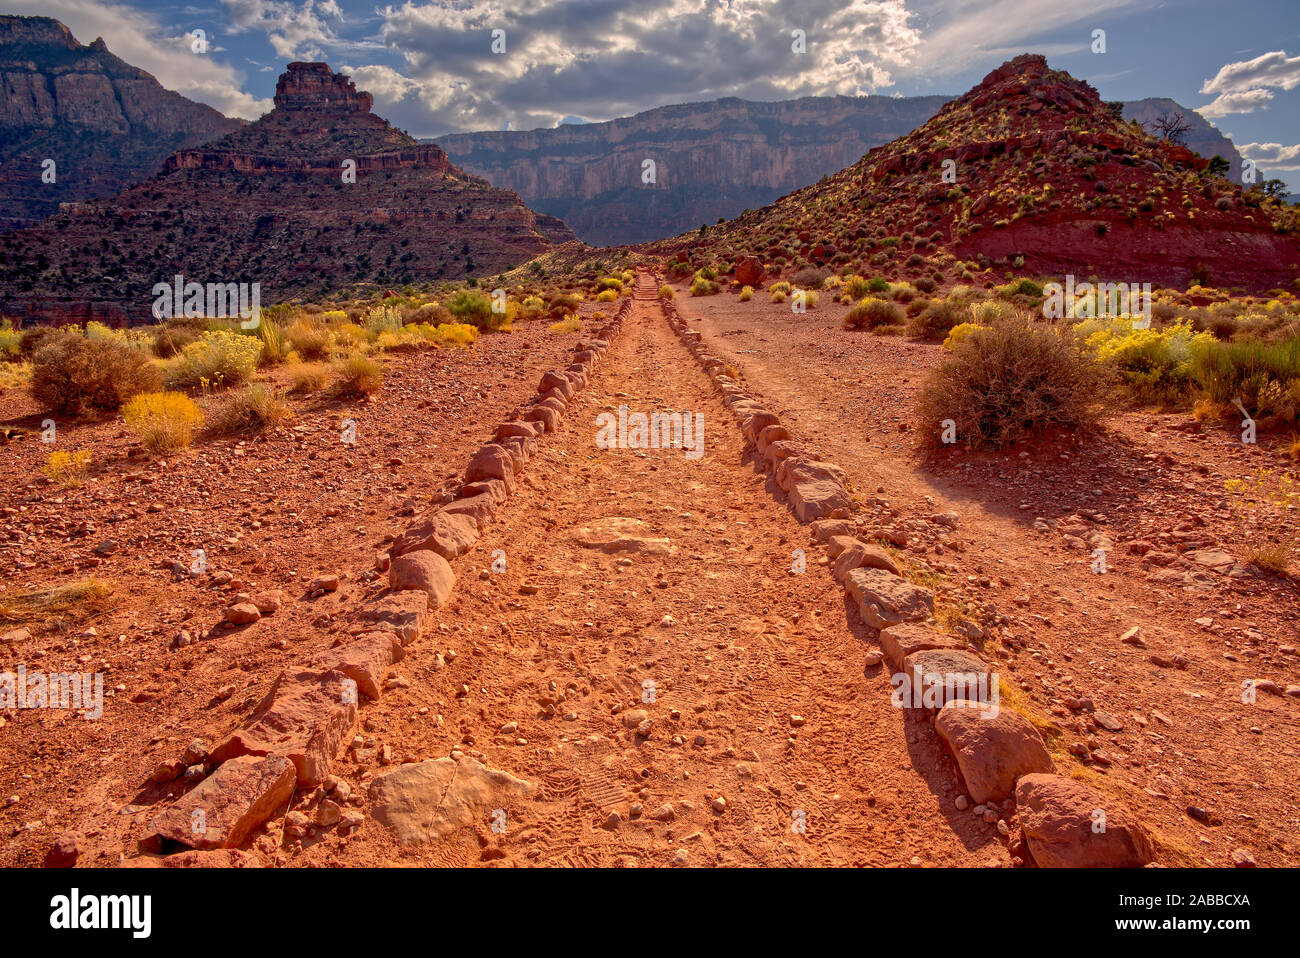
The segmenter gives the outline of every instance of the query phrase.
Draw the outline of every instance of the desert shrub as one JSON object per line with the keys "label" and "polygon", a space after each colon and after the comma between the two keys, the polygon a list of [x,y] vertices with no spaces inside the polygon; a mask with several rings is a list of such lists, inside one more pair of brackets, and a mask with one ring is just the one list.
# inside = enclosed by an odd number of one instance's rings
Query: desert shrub
{"label": "desert shrub", "polygon": [[157,390],[162,383],[159,367],[140,352],[113,340],[89,341],[74,332],[63,331],[48,338],[34,355],[31,388],[32,395],[45,409],[76,415],[92,410],[115,411],[136,394]]}
{"label": "desert shrub", "polygon": [[719,284],[701,275],[697,275],[690,287],[690,296],[715,295],[721,290]]}
{"label": "desert shrub", "polygon": [[479,331],[471,325],[463,323],[445,323],[439,325],[435,328],[436,338],[440,344],[456,346],[469,346],[474,344],[479,336]]}
{"label": "desert shrub", "polygon": [[495,331],[501,329],[508,324],[507,314],[493,312],[492,301],[487,295],[475,290],[460,290],[452,298],[448,305],[448,309],[458,322],[470,325],[482,332]]}
{"label": "desert shrub", "polygon": [[890,291],[890,283],[882,277],[873,277],[866,282],[867,292],[876,293],[883,293]]}
{"label": "desert shrub", "polygon": [[290,393],[309,393],[318,392],[324,388],[328,381],[329,371],[329,366],[321,362],[293,364],[289,369]]}
{"label": "desert shrub", "polygon": [[830,274],[828,270],[814,267],[805,267],[794,273],[793,284],[808,289],[820,287]]}
{"label": "desert shrub", "polygon": [[545,303],[539,296],[531,295],[524,298],[521,304],[521,312],[524,317],[530,319],[535,318],[541,315],[545,308]]}
{"label": "desert shrub", "polygon": [[946,350],[951,350],[959,343],[970,337],[977,330],[988,328],[971,322],[963,322],[952,328],[942,345]]}
{"label": "desert shrub", "polygon": [[780,281],[772,284],[769,288],[769,293],[780,293],[783,297],[792,291],[792,287],[790,283],[786,281]]}
{"label": "desert shrub", "polygon": [[559,319],[576,311],[581,303],[581,299],[572,293],[558,293],[551,298],[547,306],[547,312],[552,319]]}
{"label": "desert shrub", "polygon": [[813,309],[817,307],[819,300],[819,293],[815,290],[798,290],[803,293],[804,305],[806,309]]}
{"label": "desert shrub", "polygon": [[14,329],[9,319],[0,320],[0,359],[17,359],[21,354],[21,349],[23,333]]}
{"label": "desert shrub", "polygon": [[743,286],[739,294],[739,301],[745,302],[751,300],[754,294],[754,288],[751,286]]}
{"label": "desert shrub", "polygon": [[871,329],[881,326],[901,324],[904,317],[901,309],[892,302],[874,297],[868,297],[859,301],[849,310],[844,319],[844,327],[854,329]]}
{"label": "desert shrub", "polygon": [[581,321],[576,314],[568,317],[554,324],[549,327],[552,332],[563,333],[573,333],[580,332],[582,327]]}
{"label": "desert shrub", "polygon": [[934,292],[938,285],[936,281],[928,277],[919,277],[912,282],[918,291],[928,294]]}
{"label": "desert shrub", "polygon": [[596,287],[599,292],[613,292],[615,295],[611,298],[616,299],[618,294],[622,292],[623,288],[623,283],[621,279],[613,277],[602,277],[597,282]]}
{"label": "desert shrub", "polygon": [[898,282],[900,283],[890,284],[890,295],[896,302],[907,303],[911,301],[917,294],[918,290],[912,284],[905,282]]}
{"label": "desert shrub", "polygon": [[970,312],[973,322],[979,325],[990,326],[1015,315],[1015,310],[1009,304],[994,300],[988,300],[973,304],[970,308]]}
{"label": "desert shrub", "polygon": [[907,334],[913,337],[934,340],[944,339],[953,328],[962,323],[967,313],[959,306],[947,300],[939,300],[929,303],[919,314],[909,318],[906,327]]}
{"label": "desert shrub", "polygon": [[404,324],[404,311],[395,306],[380,306],[369,310],[364,321],[364,330],[377,334],[384,332],[400,332]]}
{"label": "desert shrub", "polygon": [[44,342],[51,336],[56,334],[57,330],[51,327],[39,326],[23,330],[20,339],[19,351],[21,356],[30,359]]}
{"label": "desert shrub", "polygon": [[597,302],[615,302],[619,297],[619,293],[611,289],[607,289],[598,293],[595,298]]}
{"label": "desert shrub", "polygon": [[1294,424],[1300,420],[1300,335],[1281,342],[1272,343],[1250,340],[1226,343],[1199,341],[1193,347],[1191,374],[1208,399],[1222,404],[1237,399],[1258,419],[1271,421],[1271,425]]}
{"label": "desert shrub", "polygon": [[149,356],[153,355],[153,336],[147,329],[139,328],[115,329],[96,321],[91,321],[86,324],[84,333],[86,340],[94,342],[114,342]]}
{"label": "desert shrub", "polygon": [[379,363],[363,355],[353,353],[335,363],[336,378],[334,387],[337,394],[346,397],[358,397],[375,393],[382,387],[382,368]]}
{"label": "desert shrub", "polygon": [[155,452],[168,452],[189,446],[193,438],[194,431],[203,421],[203,416],[198,406],[185,394],[178,392],[139,393],[125,404],[122,411],[124,420],[146,448]]}
{"label": "desert shrub", "polygon": [[185,347],[180,356],[175,359],[168,378],[171,384],[186,387],[207,387],[218,388],[243,383],[252,376],[258,365],[263,347],[259,338],[222,330],[205,333],[201,339]]}
{"label": "desert shrub", "polygon": [[959,342],[928,378],[919,395],[918,412],[927,432],[938,439],[945,419],[954,421],[959,439],[974,448],[1003,448],[1052,426],[1083,427],[1095,421],[1097,399],[1103,382],[1099,366],[1075,333],[1016,316],[985,329],[977,329]]}
{"label": "desert shrub", "polygon": [[995,294],[1003,298],[1009,298],[1016,295],[1021,295],[1033,298],[1039,298],[1043,296],[1043,288],[1037,283],[1027,278],[1023,278],[995,288]]}
{"label": "desert shrub", "polygon": [[304,319],[299,319],[289,326],[285,332],[285,336],[292,350],[305,360],[319,359],[327,354],[330,344],[330,333],[327,328],[315,322]]}
{"label": "desert shrub", "polygon": [[206,418],[206,432],[215,436],[251,432],[262,432],[291,418],[292,412],[282,394],[260,382],[222,395],[210,405]]}
{"label": "desert shrub", "polygon": [[1194,333],[1188,324],[1179,324],[1163,329],[1135,329],[1131,320],[1117,319],[1111,321],[1091,320],[1075,325],[1075,330],[1095,352],[1098,361],[1113,368],[1121,381],[1142,401],[1175,401],[1184,398],[1193,385],[1192,362],[1194,350],[1214,341],[1208,333]]}
{"label": "desert shrub", "polygon": [[658,298],[662,299],[673,300],[675,293],[673,287],[666,283],[661,285],[658,292]]}
{"label": "desert shrub", "polygon": [[169,321],[155,328],[153,343],[153,352],[158,358],[167,359],[179,354],[185,347],[201,338],[206,329],[196,324],[184,324],[174,321]]}
{"label": "desert shrub", "polygon": [[870,286],[870,281],[858,274],[851,274],[844,279],[843,291],[854,300],[863,298],[871,291]]}
{"label": "desert shrub", "polygon": [[92,459],[91,452],[84,450],[76,451],[57,451],[51,452],[44,467],[45,474],[52,480],[65,486],[72,487],[81,485],[88,474]]}

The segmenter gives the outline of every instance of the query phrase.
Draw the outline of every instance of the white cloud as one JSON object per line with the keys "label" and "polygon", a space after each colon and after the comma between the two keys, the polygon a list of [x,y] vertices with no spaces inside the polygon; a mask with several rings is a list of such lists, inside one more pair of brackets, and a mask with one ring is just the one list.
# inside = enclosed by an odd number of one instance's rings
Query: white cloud
{"label": "white cloud", "polygon": [[420,84],[386,65],[366,65],[353,67],[344,65],[337,71],[351,76],[358,90],[369,92],[373,95],[377,104],[386,105],[396,104],[421,88]]}
{"label": "white cloud", "polygon": [[1229,114],[1253,112],[1266,107],[1273,96],[1269,88],[1292,89],[1300,85],[1300,57],[1289,57],[1282,51],[1273,51],[1250,60],[1229,63],[1220,68],[1214,77],[1205,81],[1199,92],[1206,94],[1217,94],[1216,98],[1204,107],[1197,108],[1206,117],[1221,117]]}
{"label": "white cloud", "polygon": [[[668,0],[616,3],[609,0],[534,0],[529,4],[506,6],[494,0],[460,0],[454,4],[410,0],[380,9],[380,35],[389,49],[404,58],[404,71],[419,87],[419,97],[407,90],[396,122],[419,131],[551,127],[567,114],[609,118],[669,103],[737,96],[779,100],[791,96],[871,93],[892,85],[895,72],[906,67],[921,39],[902,0],[734,0],[730,3]],[[492,30],[505,30],[506,53],[492,54]],[[806,52],[793,51],[795,29],[805,32]]]}
{"label": "white cloud", "polygon": [[5,12],[56,18],[68,26],[80,43],[88,44],[97,37],[103,37],[110,51],[121,59],[154,75],[164,87],[211,106],[227,115],[252,119],[271,109],[271,101],[258,99],[243,91],[244,75],[238,70],[213,58],[211,53],[194,54],[187,31],[197,28],[208,29],[209,43],[214,39],[211,24],[200,22],[179,26],[178,34],[163,26],[150,15],[129,6],[98,0],[8,0]]}
{"label": "white cloud", "polygon": [[1273,95],[1269,90],[1260,88],[1221,94],[1208,104],[1196,108],[1197,112],[1208,118],[1219,118],[1232,114],[1250,113],[1267,106],[1268,102],[1273,99]]}
{"label": "white cloud", "polygon": [[[949,76],[985,63],[993,64],[1026,52],[1050,55],[1088,50],[1092,42],[1091,30],[1102,21],[1102,17],[1135,5],[1136,0],[1095,0],[1089,3],[1064,3],[1059,0],[918,0],[913,4],[917,15],[928,27],[917,51],[913,67],[929,76]],[[1072,44],[1036,42],[1036,38],[1059,32],[1068,26],[1079,26],[1078,41]]]}
{"label": "white cloud", "polygon": [[1300,145],[1287,146],[1277,143],[1248,143],[1237,145],[1238,151],[1244,156],[1267,168],[1271,171],[1276,170],[1295,171],[1300,170]]}
{"label": "white cloud", "polygon": [[335,0],[305,0],[300,5],[288,0],[221,0],[227,9],[234,32],[257,29],[265,32],[277,55],[286,60],[308,59],[314,61],[324,57],[324,47],[338,45],[338,40],[327,20],[343,21],[343,14]]}
{"label": "white cloud", "polygon": [[1212,79],[1206,81],[1199,92],[1206,94],[1223,94],[1240,93],[1266,87],[1279,87],[1284,90],[1290,90],[1300,85],[1300,57],[1288,58],[1284,51],[1273,51],[1247,61],[1240,61],[1224,65]]}

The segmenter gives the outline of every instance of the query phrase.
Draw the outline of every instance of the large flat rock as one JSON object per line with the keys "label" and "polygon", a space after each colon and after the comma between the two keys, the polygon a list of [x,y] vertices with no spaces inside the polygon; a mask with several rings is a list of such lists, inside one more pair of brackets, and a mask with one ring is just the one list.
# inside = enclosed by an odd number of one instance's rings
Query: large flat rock
{"label": "large flat rock", "polygon": [[1026,718],[1012,709],[964,700],[945,703],[936,718],[935,729],[944,740],[956,760],[971,797],[977,803],[1005,800],[1013,794],[1018,779],[1025,774],[1055,772],[1055,767],[1038,732]]}
{"label": "large flat rock", "polygon": [[404,765],[375,779],[368,788],[373,818],[391,830],[402,844],[417,844],[445,839],[459,829],[475,823],[487,826],[493,811],[534,795],[535,786],[506,772],[491,769],[467,755],[459,760],[445,758]]}
{"label": "large flat rock", "polygon": [[638,553],[654,555],[667,555],[674,551],[670,539],[650,535],[648,525],[642,520],[629,517],[609,517],[580,528],[573,533],[573,537],[580,545],[607,553]]}
{"label": "large flat rock", "polygon": [[855,601],[865,623],[871,628],[884,629],[902,622],[924,620],[933,613],[934,596],[931,591],[882,569],[861,567],[847,573],[845,585],[849,594]]}
{"label": "large flat rock", "polygon": [[253,830],[268,820],[287,802],[294,789],[296,774],[293,764],[281,754],[263,757],[243,756],[226,761],[202,782],[158,815],[149,826],[151,835],[196,849],[206,850],[238,847]]}
{"label": "large flat rock", "polygon": [[338,670],[290,669],[281,673],[266,696],[244,725],[214,747],[209,755],[212,762],[221,763],[243,755],[283,755],[293,763],[299,785],[306,787],[318,785],[328,776],[331,765],[346,737],[351,734],[357,718],[356,698],[347,694],[348,676]]}

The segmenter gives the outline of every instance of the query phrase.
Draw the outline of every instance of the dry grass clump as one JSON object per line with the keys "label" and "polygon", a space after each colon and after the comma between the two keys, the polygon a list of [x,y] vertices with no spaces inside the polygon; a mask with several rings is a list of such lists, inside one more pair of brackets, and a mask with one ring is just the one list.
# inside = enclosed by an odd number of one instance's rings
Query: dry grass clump
{"label": "dry grass clump", "polygon": [[900,307],[890,301],[874,297],[867,297],[855,304],[844,317],[844,328],[857,329],[872,329],[884,326],[894,326],[903,322],[904,314]]}
{"label": "dry grass clump", "polygon": [[0,594],[0,623],[23,625],[57,620],[69,624],[83,622],[112,609],[116,603],[112,586],[93,578],[47,588],[11,590]]}
{"label": "dry grass clump", "polygon": [[358,397],[372,394],[379,391],[382,386],[382,368],[379,363],[363,355],[355,354],[339,360],[335,365],[336,378],[334,388],[337,395],[343,397]]}
{"label": "dry grass clump", "polygon": [[145,447],[153,452],[168,452],[187,447],[192,442],[194,430],[203,423],[203,416],[198,406],[187,396],[179,392],[139,393],[123,407],[123,418]]}
{"label": "dry grass clump", "polygon": [[75,451],[55,451],[50,454],[44,467],[45,474],[51,479],[68,488],[74,488],[83,484],[88,475],[92,457],[90,452],[85,450]]}
{"label": "dry grass clump", "polygon": [[297,394],[318,392],[325,388],[328,381],[330,367],[325,363],[303,363],[295,364],[289,367],[290,392]]}
{"label": "dry grass clump", "polygon": [[289,420],[292,416],[292,411],[282,395],[261,382],[224,395],[212,403],[207,414],[207,432],[214,437],[242,433],[260,433]]}

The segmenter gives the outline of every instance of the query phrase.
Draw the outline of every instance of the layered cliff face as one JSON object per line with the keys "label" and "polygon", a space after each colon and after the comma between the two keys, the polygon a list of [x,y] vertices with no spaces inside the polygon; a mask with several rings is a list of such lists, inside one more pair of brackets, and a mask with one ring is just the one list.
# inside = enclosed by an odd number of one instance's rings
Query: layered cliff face
{"label": "layered cliff face", "polygon": [[[871,149],[907,134],[928,120],[952,98],[943,96],[897,98],[836,96],[756,103],[735,98],[665,107],[606,122],[528,131],[500,131],[449,135],[437,139],[454,162],[500,186],[515,190],[534,208],[563,218],[585,242],[604,245],[644,242],[666,237],[767,205],[781,196],[852,164]],[[1193,128],[1186,145],[1207,158],[1219,154],[1230,161],[1232,179],[1239,179],[1240,159],[1232,143],[1196,113],[1164,98],[1125,103],[1124,116],[1147,124],[1165,113],[1181,112]],[[644,160],[655,162],[655,183],[643,182]]]}
{"label": "layered cliff face", "polygon": [[[242,125],[211,108],[164,89],[150,74],[129,65],[109,52],[101,38],[81,46],[62,23],[45,17],[0,16],[0,231],[31,225],[57,211],[60,203],[109,195],[151,176],[172,151],[219,137]],[[45,160],[53,160],[54,183],[44,182]]]}
{"label": "layered cliff face", "polygon": [[807,265],[871,273],[890,265],[910,279],[934,270],[932,250],[960,259],[1014,268],[1024,274],[1098,276],[1117,281],[1162,283],[1182,287],[1196,281],[1260,291],[1292,284],[1300,271],[1300,250],[1294,214],[1274,202],[1208,171],[1208,159],[1153,137],[1120,117],[1089,84],[1050,68],[1042,56],[1024,55],[1005,63],[915,131],[869,153],[854,164],[763,209],[750,212],[703,234],[696,232],[653,244],[647,251],[677,256],[707,256],[731,263],[751,256],[775,273]]}
{"label": "layered cliff face", "polygon": [[[593,244],[612,245],[653,240],[758,207],[856,161],[866,151],[913,130],[947,101],[946,97],[889,98],[872,96],[807,98],[766,103],[735,99],[664,107],[613,121],[523,132],[489,132],[451,135],[437,139],[455,163],[519,194],[535,208],[563,219],[582,239]],[[646,160],[654,161],[654,183],[645,182]]]}
{"label": "layered cliff face", "polygon": [[179,151],[167,159],[160,174],[111,198],[67,206],[44,224],[0,238],[0,310],[24,320],[149,321],[153,285],[180,273],[199,283],[259,282],[263,305],[361,282],[390,285],[433,279],[491,275],[574,238],[564,224],[529,211],[517,195],[457,169],[438,146],[420,144],[369,111],[371,98],[323,64],[292,63],[279,79],[274,110],[255,122],[199,148]]}

